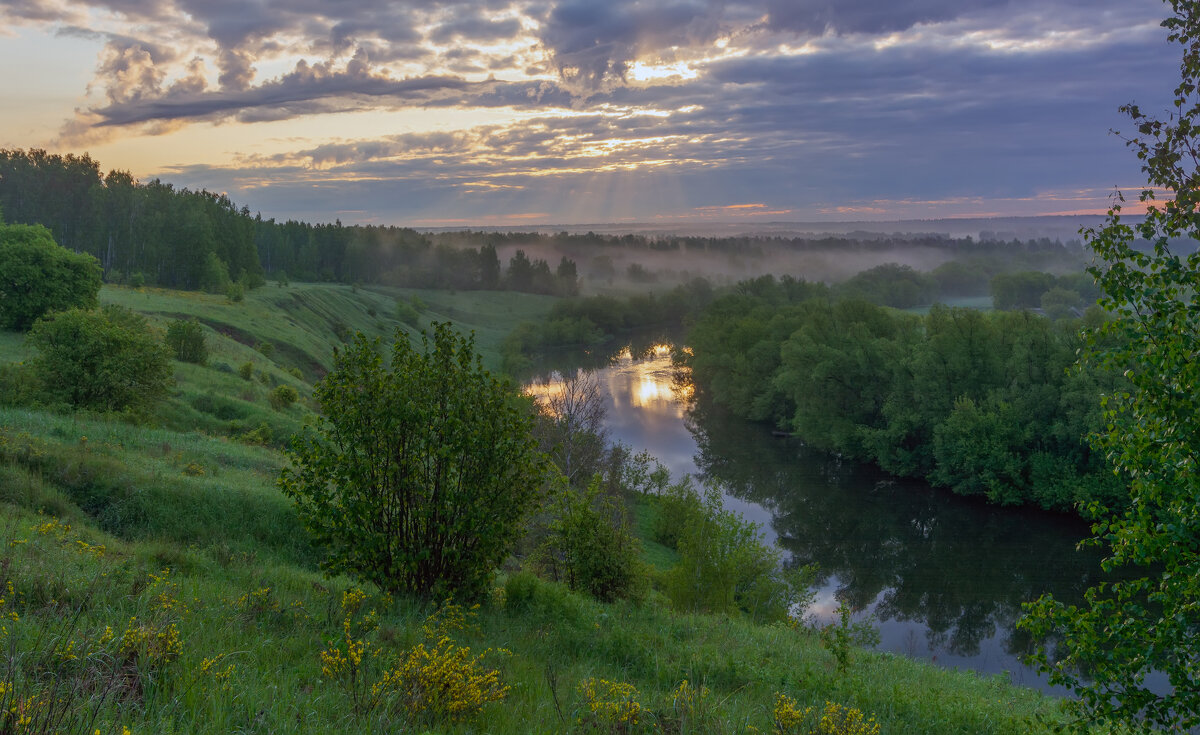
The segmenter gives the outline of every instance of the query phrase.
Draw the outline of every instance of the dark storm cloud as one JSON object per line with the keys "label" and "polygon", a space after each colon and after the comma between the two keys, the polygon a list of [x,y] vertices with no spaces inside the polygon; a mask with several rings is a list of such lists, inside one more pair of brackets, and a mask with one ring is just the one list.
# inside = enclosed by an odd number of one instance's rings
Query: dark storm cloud
{"label": "dark storm cloud", "polygon": [[768,26],[777,30],[791,30],[807,35],[821,35],[826,32],[879,34],[905,30],[917,24],[951,20],[981,9],[1002,8],[1013,4],[1012,0],[909,0],[905,2],[890,0],[860,0],[854,3],[841,0],[767,0]]}
{"label": "dark storm cloud", "polygon": [[296,115],[350,109],[362,106],[353,103],[355,98],[377,99],[386,98],[394,105],[423,105],[433,103],[440,96],[451,95],[452,100],[461,101],[463,93],[486,86],[490,83],[471,83],[455,77],[434,76],[398,80],[349,71],[332,71],[302,62],[295,70],[277,80],[244,90],[222,90],[199,94],[164,95],[154,99],[140,99],[126,103],[118,103],[94,110],[102,126],[120,126],[160,120],[173,120],[185,118],[218,119],[240,113],[252,113],[265,108],[269,110],[252,119],[282,119]]}
{"label": "dark storm cloud", "polygon": [[649,4],[631,0],[598,3],[590,0],[565,0],[554,7],[541,33],[543,42],[551,52],[558,68],[564,76],[593,87],[612,77],[623,78],[628,64],[642,49],[710,43],[721,30],[719,14],[713,5],[697,2],[672,2]]}
{"label": "dark storm cloud", "polygon": [[502,41],[515,37],[521,29],[518,21],[512,18],[501,21],[495,21],[477,17],[467,17],[442,24],[433,31],[430,36],[432,40],[438,43],[444,43],[467,40],[478,42],[495,42]]}

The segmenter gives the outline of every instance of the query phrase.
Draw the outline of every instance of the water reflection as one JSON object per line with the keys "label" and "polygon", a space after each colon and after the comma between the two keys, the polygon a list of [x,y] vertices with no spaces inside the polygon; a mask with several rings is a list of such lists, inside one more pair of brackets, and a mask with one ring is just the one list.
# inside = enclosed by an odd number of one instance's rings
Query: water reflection
{"label": "water reflection", "polygon": [[748,426],[699,399],[688,416],[688,425],[697,442],[697,464],[702,474],[718,481],[728,494],[770,509],[777,543],[790,553],[794,564],[816,563],[822,570],[822,590],[814,613],[823,618],[841,601],[878,617],[882,640],[880,648],[988,673],[1011,672],[1016,682],[1047,688],[1021,661],[1031,642],[1014,628],[1023,604],[1049,591],[1066,603],[1078,603],[1099,572],[1099,553],[1075,549],[1088,528],[1076,518],[1018,509],[997,508],[936,490],[916,481],[894,480],[877,469],[843,462],[804,448],[797,441],[776,439],[759,427]]}
{"label": "water reflection", "polygon": [[1094,583],[1099,567],[1096,552],[1076,552],[1076,542],[1087,534],[1086,525],[1072,517],[993,507],[933,489],[922,483],[894,480],[876,469],[839,461],[730,416],[679,385],[664,346],[642,352],[651,357],[639,359],[627,351],[597,374],[610,399],[607,423],[611,438],[655,455],[677,476],[692,472],[719,483],[728,507],[763,525],[765,539],[780,544],[794,564],[816,563],[822,571],[821,588],[811,614],[829,621],[839,600],[878,617],[882,649],[988,673],[1009,672],[1015,682],[1050,690],[1021,660],[1030,643],[1014,630],[1023,603],[1049,591],[1066,603],[1080,603],[1083,591]]}

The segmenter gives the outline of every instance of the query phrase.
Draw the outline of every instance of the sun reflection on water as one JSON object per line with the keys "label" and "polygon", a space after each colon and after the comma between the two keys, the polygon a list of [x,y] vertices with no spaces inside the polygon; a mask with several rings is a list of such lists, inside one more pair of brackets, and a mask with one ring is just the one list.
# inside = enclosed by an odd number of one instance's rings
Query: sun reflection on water
{"label": "sun reflection on water", "polygon": [[[597,372],[602,387],[607,394],[612,409],[630,407],[638,410],[645,420],[652,420],[656,417],[683,417],[693,389],[689,381],[679,379],[680,369],[672,364],[673,346],[666,344],[657,344],[635,357],[627,346],[616,355],[611,366]],[[526,393],[544,400],[562,393],[562,377],[555,373],[524,386]]]}

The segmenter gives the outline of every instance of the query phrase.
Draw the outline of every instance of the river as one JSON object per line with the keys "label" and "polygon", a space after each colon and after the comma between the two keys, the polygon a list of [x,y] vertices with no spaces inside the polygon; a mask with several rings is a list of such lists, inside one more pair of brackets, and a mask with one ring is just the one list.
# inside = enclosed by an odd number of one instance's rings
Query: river
{"label": "river", "polygon": [[611,439],[654,455],[677,477],[686,473],[718,482],[727,507],[760,524],[763,539],[784,549],[791,564],[817,563],[821,570],[817,598],[806,614],[818,623],[832,622],[839,600],[849,602],[859,620],[872,616],[881,638],[879,649],[987,674],[1006,674],[1014,683],[1062,695],[1022,661],[1030,643],[1015,627],[1023,603],[1050,591],[1063,602],[1080,603],[1083,591],[1097,580],[1099,553],[1075,550],[1078,541],[1087,535],[1087,526],[1075,517],[987,505],[915,481],[894,479],[876,468],[845,462],[808,449],[794,439],[774,437],[767,427],[750,424],[692,397],[689,385],[677,386],[668,348],[663,346],[636,360],[625,351],[613,364],[595,371],[609,400],[606,424]]}

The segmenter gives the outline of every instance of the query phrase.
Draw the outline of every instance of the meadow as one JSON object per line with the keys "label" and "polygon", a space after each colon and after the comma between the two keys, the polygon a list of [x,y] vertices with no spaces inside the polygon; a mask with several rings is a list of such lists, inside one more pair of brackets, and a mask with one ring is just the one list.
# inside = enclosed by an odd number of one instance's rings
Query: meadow
{"label": "meadow", "polygon": [[[486,365],[498,366],[500,342],[513,324],[546,314],[554,299],[510,293],[459,293],[296,283],[256,288],[241,301],[185,292],[104,287],[100,302],[127,305],[163,328],[173,318],[194,317],[206,326],[210,355],[206,366],[175,363],[177,387],[155,413],[139,423],[32,408],[0,408],[0,578],[3,647],[0,722],[2,732],[213,733],[437,732],[452,733],[663,732],[684,733],[810,732],[873,732],[871,722],[832,718],[839,729],[818,729],[828,702],[872,718],[881,733],[1011,733],[1039,731],[1060,717],[1057,701],[998,678],[945,670],[896,656],[852,649],[840,660],[803,621],[761,627],[744,618],[675,612],[655,589],[641,602],[599,603],[508,564],[479,608],[437,608],[429,601],[397,597],[318,571],[319,555],[274,480],[286,461],[279,448],[306,420],[312,383],[330,367],[333,348],[353,330],[387,338],[397,326],[411,338],[417,327],[396,321],[396,300],[419,306],[418,326],[446,319],[474,332]],[[672,563],[672,551],[648,541],[654,506],[641,499],[633,505],[648,564],[660,570]],[[15,362],[29,357],[18,334],[0,334],[1,359]],[[272,406],[267,395],[275,385],[292,385],[304,398],[291,406]],[[793,718],[811,707],[804,724]]]}

